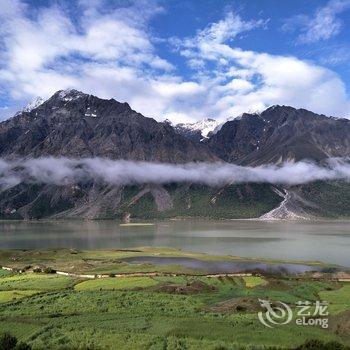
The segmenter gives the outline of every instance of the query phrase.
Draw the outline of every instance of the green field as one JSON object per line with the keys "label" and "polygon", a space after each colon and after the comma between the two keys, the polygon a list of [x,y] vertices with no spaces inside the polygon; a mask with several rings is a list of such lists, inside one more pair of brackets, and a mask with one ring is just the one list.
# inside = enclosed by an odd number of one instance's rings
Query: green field
{"label": "green field", "polygon": [[12,272],[7,270],[1,269],[0,267],[0,277],[8,276],[12,275]]}
{"label": "green field", "polygon": [[243,277],[243,279],[245,283],[246,287],[251,288],[253,288],[257,286],[265,284],[267,282],[264,279],[259,276],[246,276],[248,277]]}
{"label": "green field", "polygon": [[41,291],[31,290],[9,290],[7,291],[0,291],[0,303],[5,303],[11,301],[17,300],[28,296],[31,296],[40,292]]}
{"label": "green field", "polygon": [[350,309],[350,283],[346,283],[342,288],[332,291],[324,291],[320,292],[320,297],[324,300],[329,302],[331,310],[335,313],[339,313],[343,311],[348,310]]}
{"label": "green field", "polygon": [[[132,249],[90,250],[61,249],[41,250],[0,250],[0,266],[5,266],[14,268],[19,270],[33,268],[38,265],[44,267],[52,268],[56,270],[70,272],[87,274],[116,273],[149,272],[153,271],[197,274],[201,272],[176,265],[171,266],[144,264],[127,264],[121,259],[140,256],[161,257],[178,257],[193,258],[206,261],[230,261],[253,262],[262,262],[272,264],[289,261],[283,261],[268,259],[263,259],[245,258],[227,255],[225,256],[217,256],[193,252],[188,252],[173,248],[160,248],[139,247]],[[328,265],[315,261],[308,262],[300,261],[292,261],[292,263],[297,263],[318,266],[328,266]],[[5,275],[11,275],[11,272],[0,269],[0,276]]]}
{"label": "green field", "polygon": [[39,274],[29,273],[27,274],[21,274],[15,275],[8,277],[7,276],[0,278],[0,291],[17,290],[41,290],[45,291],[65,289],[70,287],[75,284],[74,278],[59,276],[52,274],[43,275]]}
{"label": "green field", "polygon": [[90,280],[82,282],[76,285],[74,289],[78,291],[106,290],[127,290],[132,289],[145,288],[153,286],[158,284],[157,281],[149,277],[126,277],[124,278],[107,278]]}
{"label": "green field", "polygon": [[[170,276],[116,277],[89,279],[75,278],[45,273],[36,273],[29,269],[24,273],[0,273],[0,333],[8,332],[37,350],[74,349],[106,350],[111,349],[189,350],[262,349],[294,349],[308,340],[315,339],[326,342],[335,341],[350,346],[350,332],[346,325],[350,323],[350,284],[337,282],[326,276],[318,281],[306,275],[301,278],[290,276],[279,276],[209,277],[193,275]],[[261,309],[258,299],[287,302],[295,311],[295,303],[300,300],[327,300],[330,304],[330,329],[325,329],[316,326],[301,327],[292,322],[287,325],[268,328],[260,323],[257,315]],[[35,257],[39,257],[40,265],[44,260],[50,267],[53,263],[64,264],[64,258],[72,257],[65,266],[76,266],[79,272],[81,267],[78,262],[87,259],[91,269],[97,268],[103,272],[103,265],[110,271],[110,259],[127,254],[139,254],[135,252],[106,251],[76,252],[57,251],[50,256],[48,251],[39,253],[35,251],[18,253],[18,262],[35,265]],[[171,254],[176,255],[175,251],[158,249],[148,251],[154,254]],[[8,254],[4,250],[0,256],[4,257]],[[51,259],[53,254],[58,261]],[[172,271],[173,267],[162,266],[168,268]]]}

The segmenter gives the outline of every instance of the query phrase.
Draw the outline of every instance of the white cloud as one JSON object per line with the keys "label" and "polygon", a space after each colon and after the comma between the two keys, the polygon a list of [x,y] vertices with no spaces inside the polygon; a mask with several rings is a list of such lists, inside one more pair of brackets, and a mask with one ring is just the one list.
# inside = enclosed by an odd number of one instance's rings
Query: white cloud
{"label": "white cloud", "polygon": [[[218,35],[213,35],[213,29],[218,27],[214,24],[197,33],[195,37],[176,41],[177,49],[188,61],[191,68],[194,59],[202,63],[196,67],[195,74],[199,82],[205,89],[207,93],[205,107],[211,116],[222,118],[229,116],[236,116],[244,112],[260,110],[274,104],[282,104],[309,109],[313,111],[330,115],[349,117],[350,105],[344,84],[337,74],[325,68],[306,61],[303,61],[291,56],[283,56],[273,55],[240,49],[228,42],[236,37],[238,29],[232,32],[232,36],[222,34],[222,29]],[[252,24],[248,26],[241,23],[242,30],[248,30],[245,28],[255,28]],[[227,16],[225,20],[231,22],[234,16]],[[228,28],[221,21],[220,28]],[[224,59],[226,64],[221,64]],[[260,22],[255,22],[257,26]]]}
{"label": "white cloud", "polygon": [[234,38],[239,34],[243,32],[251,30],[255,28],[260,27],[266,24],[266,21],[261,20],[255,21],[242,21],[241,17],[229,11],[225,18],[213,24],[201,31],[199,31],[196,38],[198,42],[205,42],[209,41],[215,43],[221,43]]}
{"label": "white cloud", "polygon": [[94,180],[100,182],[114,185],[147,184],[153,183],[158,184],[177,183],[186,182],[203,184],[211,186],[245,183],[264,183],[293,185],[306,183],[318,180],[350,180],[350,165],[348,159],[330,158],[325,166],[320,166],[310,162],[284,163],[278,166],[274,165],[269,165],[254,167],[245,167],[222,162],[212,163],[194,163],[176,164],[128,161],[122,160],[110,160],[103,158],[82,158],[78,159],[68,158],[51,158],[19,159],[11,161],[0,159],[0,190],[7,189],[22,183],[39,183],[59,185],[63,185]]}
{"label": "white cloud", "polygon": [[131,107],[147,116],[162,120],[168,118],[176,122],[192,121],[208,117],[222,119],[246,112],[259,110],[274,104],[284,104],[310,109],[317,112],[339,116],[349,116],[349,102],[343,82],[335,73],[320,66],[291,57],[273,55],[240,49],[235,42],[241,34],[267,26],[267,20],[254,20],[246,21],[236,14],[228,13],[223,19],[200,30],[193,37],[168,39],[178,54],[192,69],[192,77],[185,79],[173,64],[162,57],[157,50],[157,43],[149,26],[150,19],[163,11],[156,2],[138,1],[130,7],[117,7],[115,2],[100,0],[80,0],[73,12],[79,14],[72,17],[70,7],[54,5],[33,10],[18,0],[14,1],[4,0],[0,9],[0,41],[2,45],[0,52],[0,87],[13,99],[23,105],[36,96],[48,97],[59,89],[73,88],[105,98],[113,97],[120,101],[127,101]]}
{"label": "white cloud", "polygon": [[[74,88],[108,98],[113,97],[119,100],[129,102],[133,108],[149,116],[164,119],[170,113],[176,113],[188,121],[189,117],[188,110],[197,106],[189,107],[191,97],[198,95],[203,89],[197,82],[184,80],[170,72],[175,69],[171,63],[158,56],[148,28],[148,20],[163,10],[153,1],[138,1],[130,7],[113,7],[113,3],[100,0],[80,1],[80,15],[73,20],[66,8],[55,5],[50,7],[42,8],[32,13],[29,8],[20,2],[9,2],[0,11],[3,22],[0,26],[0,31],[3,36],[4,48],[0,54],[0,83],[14,99],[23,104],[37,95],[47,98],[59,89]],[[184,102],[186,112],[180,110]]]}
{"label": "white cloud", "polygon": [[[0,56],[1,60],[0,79],[9,85],[11,93],[15,98],[26,97],[31,94],[41,93],[46,96],[65,86],[76,86],[82,69],[89,65],[113,64],[116,68],[125,67],[169,70],[173,68],[171,64],[157,56],[144,25],[144,16],[149,17],[151,11],[149,2],[143,12],[136,8],[116,9],[108,13],[98,12],[99,6],[93,10],[89,7],[82,12],[78,23],[74,23],[65,9],[54,5],[46,8],[41,8],[35,13],[29,12],[29,8],[18,2],[6,2],[0,10],[0,17],[2,21],[0,29],[4,46]],[[157,14],[159,8],[155,7],[153,11]],[[86,0],[83,6],[88,6]],[[101,5],[102,1],[95,1]]]}
{"label": "white cloud", "polygon": [[300,31],[298,38],[298,43],[313,43],[324,40],[327,40],[339,34],[342,28],[342,22],[337,16],[350,7],[350,0],[331,0],[323,7],[318,8],[312,16],[303,15],[299,15],[289,18],[282,28],[288,31],[290,30],[299,29]]}

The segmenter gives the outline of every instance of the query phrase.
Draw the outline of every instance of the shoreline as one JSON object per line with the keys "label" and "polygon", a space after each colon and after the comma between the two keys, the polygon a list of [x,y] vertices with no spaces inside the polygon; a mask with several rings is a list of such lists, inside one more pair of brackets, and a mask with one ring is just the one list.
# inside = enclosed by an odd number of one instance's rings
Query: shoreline
{"label": "shoreline", "polygon": [[135,247],[131,249],[100,249],[88,250],[66,249],[40,249],[26,250],[20,249],[0,250],[0,265],[4,270],[15,271],[20,273],[33,272],[45,272],[69,275],[81,278],[101,278],[113,276],[146,276],[154,274],[161,275],[174,275],[178,276],[187,275],[218,275],[231,275],[252,274],[301,275],[309,273],[334,274],[342,271],[346,273],[350,269],[343,266],[314,261],[282,260],[259,258],[249,258],[226,255],[211,255],[203,253],[190,252],[177,249],[146,247]]}
{"label": "shoreline", "polygon": [[242,222],[250,221],[262,223],[266,222],[267,223],[281,222],[286,223],[297,223],[330,222],[350,222],[350,217],[344,218],[316,217],[309,218],[289,219],[263,219],[259,217],[253,218],[220,218],[198,217],[192,217],[180,217],[158,218],[148,219],[136,218],[132,220],[128,221],[120,220],[121,219],[105,218],[94,219],[88,218],[59,218],[29,219],[0,219],[0,223],[9,223],[13,222],[24,223],[44,223],[67,222],[113,222],[121,224],[138,223],[170,222],[179,221],[186,221],[190,220],[193,221],[216,222],[229,222],[244,221]]}

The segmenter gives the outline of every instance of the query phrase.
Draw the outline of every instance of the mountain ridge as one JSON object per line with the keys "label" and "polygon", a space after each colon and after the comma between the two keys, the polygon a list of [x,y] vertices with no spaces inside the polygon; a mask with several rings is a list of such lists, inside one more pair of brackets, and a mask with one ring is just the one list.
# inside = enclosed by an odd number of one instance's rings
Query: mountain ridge
{"label": "mountain ridge", "polygon": [[99,156],[114,159],[125,159],[149,161],[172,162],[209,161],[217,159],[205,146],[193,142],[176,133],[171,126],[160,123],[151,118],[147,118],[133,110],[127,103],[120,103],[113,99],[107,100],[73,90],[60,90],[42,104],[28,112],[24,111],[5,121],[0,124],[0,157],[29,157],[52,156],[81,157],[92,157]]}
{"label": "mountain ridge", "polygon": [[329,117],[311,112],[305,109],[281,105],[274,105],[259,113],[244,113],[236,118],[229,118],[224,124],[209,118],[197,122],[174,124],[168,121],[158,122],[135,111],[126,102],[122,103],[112,99],[101,99],[93,95],[72,89],[58,91],[45,101],[38,99],[11,118],[0,124],[0,157],[19,156],[103,156],[115,159],[125,159],[167,162],[211,161],[218,160],[246,165],[257,165],[269,163],[279,163],[286,161],[313,160],[317,162],[329,157],[341,157],[350,155],[350,123],[348,119]]}
{"label": "mountain ridge", "polygon": [[225,123],[218,132],[214,134],[205,142],[214,153],[225,161],[245,165],[277,164],[286,161],[312,160],[318,162],[330,157],[346,157],[350,155],[350,123],[348,119],[329,117],[311,112],[304,109],[298,109],[288,106],[273,106],[258,114],[244,114],[239,118]]}
{"label": "mountain ridge", "polygon": [[[106,100],[74,90],[60,90],[47,100],[24,110],[0,124],[0,158],[10,158],[71,157],[75,158],[96,157],[142,161],[177,163],[220,161],[252,166],[288,161],[309,160],[321,162],[329,157],[350,156],[350,121],[316,114],[312,112],[287,106],[272,106],[261,113],[245,114],[222,125],[220,129],[203,140],[200,130],[195,130],[197,138],[181,132],[168,123],[160,122],[136,112],[126,103],[121,103],[113,99]],[[97,180],[74,182],[61,184],[21,183],[0,189],[0,218],[12,219],[65,218],[111,219],[145,219],[183,217],[227,218],[300,219],[307,219],[319,216],[334,217],[349,217],[350,186],[347,182],[331,181],[292,186],[277,186],[261,183],[234,184],[223,186],[202,186],[189,183],[164,185],[152,184],[134,186],[104,184]]]}

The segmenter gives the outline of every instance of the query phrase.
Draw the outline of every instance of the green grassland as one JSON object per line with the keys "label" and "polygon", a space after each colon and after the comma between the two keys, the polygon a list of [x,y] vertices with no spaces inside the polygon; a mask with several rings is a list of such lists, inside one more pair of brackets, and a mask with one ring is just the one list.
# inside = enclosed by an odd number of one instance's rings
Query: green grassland
{"label": "green grassland", "polygon": [[[291,280],[282,281],[290,288],[274,287],[274,281],[268,279],[266,286],[245,287],[245,281],[240,278],[171,277],[141,278],[124,277],[122,278],[110,278],[80,282],[75,287],[62,290],[42,292],[19,300],[13,300],[0,305],[0,331],[9,331],[23,341],[30,343],[34,349],[241,349],[248,345],[261,349],[277,345],[290,348],[309,339],[315,338],[326,341],[333,340],[349,342],[347,335],[337,334],[314,327],[305,329],[293,325],[272,329],[266,328],[259,323],[256,312],[237,312],[233,310],[212,311],[212,307],[226,300],[248,297],[256,300],[261,297],[288,302],[299,300],[299,290],[301,286],[313,296],[315,291],[330,288],[330,284]],[[155,288],[167,284],[177,284],[186,286],[198,280],[216,288],[211,291],[200,291],[195,294],[179,294],[165,293]],[[41,279],[46,278],[50,279],[51,275],[40,275]],[[136,286],[138,290],[129,290]]]}
{"label": "green grassland", "polygon": [[[45,273],[36,273],[29,269],[24,274],[0,270],[0,333],[9,332],[36,350],[75,349],[103,350],[108,349],[192,350],[257,349],[292,349],[308,340],[335,341],[350,345],[350,331],[344,324],[350,323],[350,284],[337,282],[327,277],[315,281],[306,275],[302,278],[290,276],[233,276],[210,277],[195,275],[129,277],[111,277],[96,279],[82,279]],[[61,250],[49,251],[0,251],[0,262],[5,266],[11,264],[18,267],[41,265],[80,272],[99,271],[106,274],[113,270],[133,271],[145,269],[173,272],[174,266],[148,266],[120,263],[119,259],[129,256],[145,255],[194,257],[210,260],[212,256],[169,249],[138,248],[133,250],[77,251]],[[288,303],[293,309],[298,300],[327,300],[330,304],[330,329],[323,329],[317,326],[301,327],[294,323],[269,329],[260,323],[257,316],[260,309],[258,298]],[[223,259],[239,259],[235,257],[219,257]]]}
{"label": "green grassland", "polygon": [[1,269],[0,270],[0,277],[2,277],[12,275],[12,272],[7,270]]}
{"label": "green grassland", "polygon": [[78,291],[109,290],[119,290],[138,289],[150,287],[158,284],[157,281],[149,277],[128,277],[124,278],[111,278],[95,279],[82,282],[76,285],[74,289]]}
{"label": "green grassland", "polygon": [[0,303],[5,303],[11,301],[13,301],[19,299],[36,294],[40,292],[41,291],[31,290],[8,290],[6,291],[0,291]]}
{"label": "green grassland", "polygon": [[265,279],[264,279],[259,276],[245,276],[247,277],[243,277],[243,279],[245,283],[246,287],[251,288],[261,285],[265,284],[266,283]]}
{"label": "green grassland", "polygon": [[66,289],[74,285],[74,279],[67,277],[60,276],[52,274],[43,275],[39,274],[30,273],[24,274],[9,276],[4,277],[0,278],[0,291],[21,290],[42,290],[46,291],[55,290]]}
{"label": "green grassland", "polygon": [[[0,266],[5,266],[15,268],[20,270],[37,265],[48,267],[61,271],[90,274],[113,273],[152,272],[152,271],[196,274],[203,273],[203,271],[193,270],[177,265],[156,265],[146,264],[138,265],[126,263],[121,259],[140,256],[173,257],[178,257],[193,258],[206,261],[216,260],[225,261],[242,261],[263,262],[273,264],[283,262],[278,260],[266,259],[243,258],[234,256],[217,256],[199,253],[189,252],[171,248],[161,248],[139,247],[140,248],[129,249],[91,250],[49,249],[51,250],[0,250]],[[311,262],[297,261],[291,263],[297,263],[318,266],[329,266],[316,261]],[[10,272],[0,269],[0,274],[12,274]]]}
{"label": "green grassland", "polygon": [[339,313],[346,310],[350,309],[350,282],[345,284],[342,288],[336,290],[328,291],[324,291],[320,292],[320,296],[322,300],[328,301],[330,304],[330,309],[331,309],[333,313]]}

